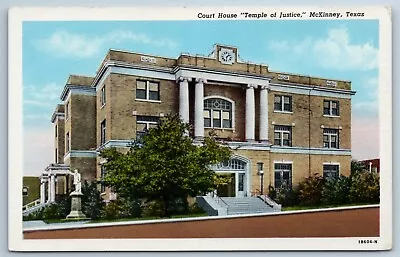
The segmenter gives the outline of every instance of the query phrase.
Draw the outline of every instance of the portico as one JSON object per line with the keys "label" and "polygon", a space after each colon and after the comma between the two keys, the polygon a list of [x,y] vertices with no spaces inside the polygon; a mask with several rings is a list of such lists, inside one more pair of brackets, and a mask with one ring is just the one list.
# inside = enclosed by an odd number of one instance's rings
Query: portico
{"label": "portico", "polygon": [[[57,177],[65,177],[65,176],[70,174],[69,167],[68,165],[62,164],[49,164],[51,165],[47,166],[45,170],[40,177],[41,184],[40,187],[40,201],[42,204],[47,203],[52,203],[56,201],[56,191],[57,183],[59,182]],[[47,197],[46,195],[47,192]]]}
{"label": "portico", "polygon": [[[207,86],[207,82],[209,81],[214,85],[220,83],[226,84],[231,83],[231,86],[245,89],[246,100],[245,105],[245,142],[255,143],[259,141],[264,143],[268,143],[268,100],[269,80],[257,80],[258,84],[242,84],[247,80],[242,78],[238,79],[235,84],[232,84],[231,79],[231,75],[227,77],[223,76],[218,77],[218,81],[215,80],[216,78],[214,74],[202,72],[202,77],[190,77],[198,74],[196,73],[188,72],[186,76],[182,76],[177,79],[179,86],[179,112],[181,119],[185,122],[189,123],[189,107],[194,105],[194,137],[201,140],[204,136],[204,117],[204,101],[206,96],[204,94],[204,87]],[[260,112],[259,122],[260,120],[259,133],[259,138],[257,141],[255,137],[256,110],[256,90],[260,90],[259,108]],[[194,81],[194,103],[191,103],[189,99],[190,82]],[[225,117],[210,117],[210,119],[217,118],[222,119]],[[235,130],[233,123],[231,128]],[[250,80],[254,83],[254,78]],[[222,124],[221,126],[222,130],[224,127]],[[222,99],[226,97],[221,96]]]}

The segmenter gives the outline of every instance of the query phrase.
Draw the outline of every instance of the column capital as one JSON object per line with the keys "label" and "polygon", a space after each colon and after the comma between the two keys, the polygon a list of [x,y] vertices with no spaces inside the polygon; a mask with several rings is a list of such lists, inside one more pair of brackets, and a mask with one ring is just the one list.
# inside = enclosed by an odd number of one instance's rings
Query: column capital
{"label": "column capital", "polygon": [[253,89],[257,88],[257,85],[253,84],[249,84],[245,87],[248,89]]}
{"label": "column capital", "polygon": [[268,85],[261,85],[260,88],[262,90],[269,90],[270,88],[270,86]]}
{"label": "column capital", "polygon": [[188,82],[192,81],[192,78],[188,77],[184,77],[182,76],[178,78],[178,81],[181,82]]}
{"label": "column capital", "polygon": [[203,78],[197,78],[195,79],[196,83],[207,83],[207,80]]}

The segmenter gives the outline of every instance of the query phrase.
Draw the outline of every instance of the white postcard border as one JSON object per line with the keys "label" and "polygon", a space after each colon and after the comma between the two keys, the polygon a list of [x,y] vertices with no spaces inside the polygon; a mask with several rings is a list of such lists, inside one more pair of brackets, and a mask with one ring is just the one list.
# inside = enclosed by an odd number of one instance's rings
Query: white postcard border
{"label": "white postcard border", "polygon": [[358,244],[358,240],[363,238],[320,238],[226,239],[92,239],[66,240],[24,240],[22,236],[22,215],[21,211],[22,201],[21,195],[22,187],[23,161],[22,119],[22,21],[45,20],[156,20],[196,20],[198,12],[234,12],[239,13],[243,10],[251,12],[259,12],[260,8],[252,7],[237,7],[200,7],[196,8],[182,7],[172,7],[164,8],[162,12],[155,11],[154,7],[128,8],[76,8],[70,7],[40,8],[36,7],[12,8],[9,13],[9,92],[9,115],[8,126],[9,136],[8,140],[9,150],[9,201],[8,205],[9,223],[9,249],[24,251],[88,251],[101,250],[124,251],[128,250],[141,251],[173,251],[180,250],[193,251],[218,250],[365,250],[391,249],[392,245],[392,82],[392,37],[391,12],[389,8],[375,6],[365,7],[348,7],[344,8],[330,7],[265,7],[266,11],[306,12],[311,11],[344,11],[365,12],[364,17],[358,17],[353,19],[379,19],[379,66],[380,142],[381,174],[380,235],[378,245]]}

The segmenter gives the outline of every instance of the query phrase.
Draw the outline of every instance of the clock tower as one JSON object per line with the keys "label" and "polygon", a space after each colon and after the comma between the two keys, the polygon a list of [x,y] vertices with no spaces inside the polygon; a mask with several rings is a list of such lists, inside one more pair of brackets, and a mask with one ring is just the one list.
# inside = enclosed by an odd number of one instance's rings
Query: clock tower
{"label": "clock tower", "polygon": [[236,49],[235,49],[222,46],[217,48],[218,50],[218,59],[222,64],[231,65],[235,63],[237,58],[236,57]]}

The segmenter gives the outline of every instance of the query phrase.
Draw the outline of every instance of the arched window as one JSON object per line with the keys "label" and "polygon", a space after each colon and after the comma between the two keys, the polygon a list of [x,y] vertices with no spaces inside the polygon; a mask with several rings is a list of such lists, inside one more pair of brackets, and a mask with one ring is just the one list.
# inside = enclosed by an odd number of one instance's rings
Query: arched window
{"label": "arched window", "polygon": [[217,164],[215,168],[215,170],[219,170],[223,171],[230,170],[245,170],[246,166],[246,164],[244,161],[237,159],[230,159],[232,160],[225,161]]}
{"label": "arched window", "polygon": [[232,102],[224,99],[218,98],[209,98],[204,100],[204,128],[233,128],[233,106]]}

